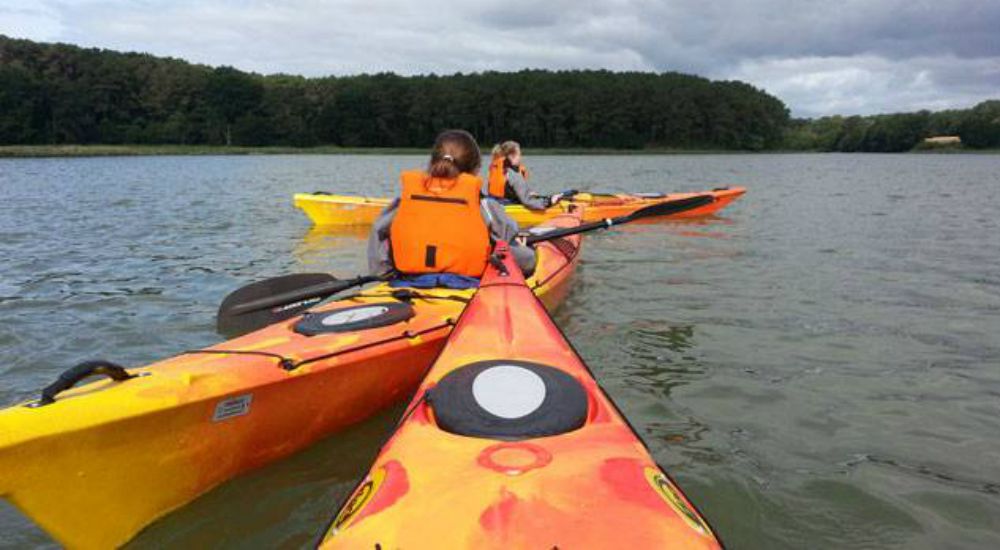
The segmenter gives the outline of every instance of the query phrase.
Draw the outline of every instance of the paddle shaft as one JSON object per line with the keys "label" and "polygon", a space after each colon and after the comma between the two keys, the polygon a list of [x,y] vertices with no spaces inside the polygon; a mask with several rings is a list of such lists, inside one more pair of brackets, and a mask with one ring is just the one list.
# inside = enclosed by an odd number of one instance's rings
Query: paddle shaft
{"label": "paddle shaft", "polygon": [[626,217],[624,216],[617,218],[610,218],[599,221],[584,224],[574,227],[558,229],[554,229],[538,235],[529,235],[525,240],[526,245],[532,245],[562,237],[591,231],[596,229],[607,228],[623,223]]}
{"label": "paddle shaft", "polygon": [[628,215],[605,219],[600,221],[592,222],[573,227],[548,231],[539,235],[529,235],[525,241],[527,246],[561,237],[592,231],[598,229],[608,228],[648,217],[662,216],[693,209],[711,203],[715,198],[711,195],[699,195],[679,200],[656,204],[640,209]]}

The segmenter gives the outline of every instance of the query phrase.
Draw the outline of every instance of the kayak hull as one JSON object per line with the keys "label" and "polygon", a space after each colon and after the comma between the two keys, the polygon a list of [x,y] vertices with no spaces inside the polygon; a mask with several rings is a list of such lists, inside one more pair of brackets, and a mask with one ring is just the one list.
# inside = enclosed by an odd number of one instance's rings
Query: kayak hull
{"label": "kayak hull", "polygon": [[[474,290],[416,289],[408,299],[414,313],[409,319],[379,327],[309,336],[294,331],[298,317],[194,353],[188,353],[128,372],[139,376],[122,382],[98,381],[61,393],[53,404],[36,407],[20,404],[0,411],[0,493],[62,544],[71,547],[94,548],[122,545],[150,522],[236,475],[278,460],[359,422],[412,394],[439,351]],[[552,308],[565,297],[576,262],[580,236],[566,239],[572,246],[539,245],[534,291]],[[366,305],[402,303],[385,284],[313,309],[316,313]],[[579,215],[568,215],[551,222],[561,227],[579,224]],[[290,369],[280,367],[281,358]]]}
{"label": "kayak hull", "polygon": [[[512,276],[503,278],[491,269],[422,383],[394,435],[384,444],[373,466],[332,521],[321,546],[329,548],[720,548],[719,543],[707,522],[659,466],[532,294]],[[550,423],[572,408],[569,389],[545,390],[532,409],[519,409],[536,388],[529,384],[519,388],[507,378],[491,391],[489,379],[481,386],[479,376],[467,385],[469,399],[459,399],[441,388],[455,388],[465,369],[509,371],[520,366],[560,371],[582,389],[576,421],[561,428]],[[483,416],[468,404],[481,397],[504,414],[459,427],[448,407],[457,407],[467,417]],[[532,416],[549,431],[516,435],[503,423]],[[443,429],[445,417],[452,425]]]}
{"label": "kayak hull", "polygon": [[[522,227],[536,226],[575,207],[583,207],[583,222],[589,222],[611,217],[623,216],[645,207],[700,195],[712,195],[713,203],[665,216],[670,219],[683,219],[711,215],[721,210],[747,191],[742,187],[733,187],[693,193],[677,193],[655,196],[620,194],[605,195],[585,193],[576,194],[572,201],[564,201],[543,211],[532,211],[521,205],[507,205],[504,210]],[[358,226],[371,225],[389,203],[390,199],[341,195],[300,193],[293,196],[294,205],[302,210],[316,226]]]}

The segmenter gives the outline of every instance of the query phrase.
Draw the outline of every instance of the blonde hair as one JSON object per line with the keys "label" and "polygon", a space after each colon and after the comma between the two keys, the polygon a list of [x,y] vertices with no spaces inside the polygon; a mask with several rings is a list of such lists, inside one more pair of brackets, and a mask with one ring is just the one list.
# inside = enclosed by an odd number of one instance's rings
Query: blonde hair
{"label": "blonde hair", "polygon": [[508,157],[512,154],[519,152],[521,148],[518,142],[510,140],[495,145],[492,150],[492,158]]}

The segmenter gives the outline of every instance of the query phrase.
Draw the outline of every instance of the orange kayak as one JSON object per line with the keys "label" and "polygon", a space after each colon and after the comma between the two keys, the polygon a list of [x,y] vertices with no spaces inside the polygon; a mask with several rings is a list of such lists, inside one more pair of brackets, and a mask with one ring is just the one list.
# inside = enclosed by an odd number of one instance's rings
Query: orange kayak
{"label": "orange kayak", "polygon": [[517,273],[509,257],[504,260],[507,276],[492,267],[424,380],[392,437],[384,445],[374,464],[331,523],[322,542],[322,547],[406,549],[433,548],[717,548],[721,545],[703,517],[657,464],[636,434]]}
{"label": "orange kayak", "polygon": [[[709,191],[663,194],[659,193],[605,194],[581,192],[545,210],[537,211],[530,210],[519,204],[507,204],[504,209],[522,228],[539,225],[576,207],[583,207],[583,221],[588,222],[627,215],[646,207],[702,195],[709,195],[713,197],[712,203],[687,210],[670,214],[667,218],[678,219],[704,216],[716,213],[747,191],[742,187],[723,187]],[[387,198],[367,197],[318,193],[301,193],[294,195],[294,205],[302,210],[316,226],[337,226],[370,225],[390,202]]]}
{"label": "orange kayak", "polygon": [[[28,402],[0,410],[0,493],[62,544],[69,547],[106,548],[124,544],[147,524],[234,476],[289,455],[365,419],[412,394],[442,346],[475,290],[389,288],[385,283],[313,309],[309,313],[226,342],[145,366],[121,370],[100,361],[82,367],[82,371],[121,378],[120,382],[106,378],[59,393],[51,403]],[[529,285],[549,308],[564,299],[578,258],[579,235],[537,245],[539,262]],[[579,215],[568,214],[550,221],[556,228],[579,225]]]}

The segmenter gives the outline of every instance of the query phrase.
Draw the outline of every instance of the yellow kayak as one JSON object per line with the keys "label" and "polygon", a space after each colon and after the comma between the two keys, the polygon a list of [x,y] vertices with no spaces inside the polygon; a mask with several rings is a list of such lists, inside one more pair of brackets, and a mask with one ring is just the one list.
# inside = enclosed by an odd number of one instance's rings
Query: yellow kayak
{"label": "yellow kayak", "polygon": [[[533,227],[564,213],[574,206],[583,206],[583,223],[631,214],[642,208],[701,195],[709,195],[714,198],[711,203],[680,212],[673,213],[666,217],[672,219],[698,217],[714,214],[745,193],[746,189],[742,187],[727,187],[707,191],[665,194],[655,193],[621,194],[600,194],[581,192],[545,210],[533,211],[516,204],[505,205],[505,210],[521,227]],[[318,192],[294,194],[294,205],[302,210],[316,226],[355,226],[372,224],[384,208],[391,202],[386,198],[339,195]]]}
{"label": "yellow kayak", "polygon": [[[475,290],[393,288],[382,283],[241,337],[148,365],[125,369],[105,361],[88,361],[69,370],[38,399],[0,409],[0,497],[7,499],[64,546],[75,548],[109,548],[122,545],[152,521],[235,476],[287,456],[359,422],[412,394]],[[578,259],[579,235],[537,245],[538,264],[529,284],[550,308],[564,300]],[[551,221],[554,228],[578,226],[580,215],[570,214]]]}

